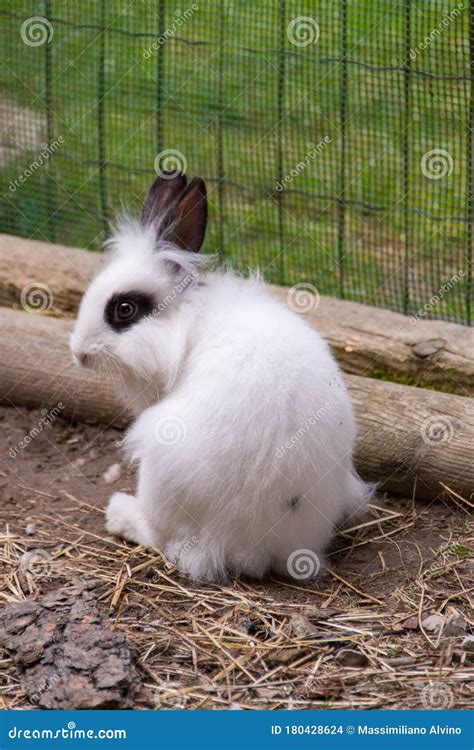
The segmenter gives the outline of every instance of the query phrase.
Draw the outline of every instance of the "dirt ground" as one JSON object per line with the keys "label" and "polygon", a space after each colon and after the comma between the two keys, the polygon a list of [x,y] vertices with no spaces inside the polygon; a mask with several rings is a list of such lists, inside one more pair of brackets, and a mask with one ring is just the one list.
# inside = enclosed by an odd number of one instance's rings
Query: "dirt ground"
{"label": "dirt ground", "polygon": [[[103,475],[111,465],[121,461],[120,431],[102,426],[70,425],[59,416],[46,425],[42,412],[0,406],[0,605],[33,597],[73,578],[94,578],[105,612],[139,649],[142,685],[136,700],[136,708],[465,708],[474,704],[472,656],[460,648],[465,637],[474,631],[473,606],[472,519],[462,498],[442,498],[430,504],[380,495],[375,498],[364,522],[339,534],[330,553],[330,571],[316,582],[281,580],[231,582],[224,586],[193,586],[155,551],[144,550],[106,535],[103,514],[108,497],[116,489],[133,492],[134,476],[122,463],[122,477],[108,484]],[[32,707],[20,686],[14,662],[7,652],[0,653],[0,704],[7,708]],[[38,550],[50,564],[24,571],[21,562],[26,551]]]}

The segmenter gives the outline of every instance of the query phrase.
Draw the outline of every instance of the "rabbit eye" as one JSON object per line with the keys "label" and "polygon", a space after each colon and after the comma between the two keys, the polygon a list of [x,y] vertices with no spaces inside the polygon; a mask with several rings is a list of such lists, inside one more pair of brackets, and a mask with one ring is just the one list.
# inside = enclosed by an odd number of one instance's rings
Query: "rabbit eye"
{"label": "rabbit eye", "polygon": [[119,331],[126,329],[140,320],[153,311],[155,305],[153,299],[147,294],[131,292],[123,295],[118,295],[110,299],[105,308],[105,320],[114,330]]}
{"label": "rabbit eye", "polygon": [[137,311],[137,307],[136,303],[132,301],[126,300],[127,301],[118,302],[116,306],[115,313],[117,320],[129,320],[134,317]]}

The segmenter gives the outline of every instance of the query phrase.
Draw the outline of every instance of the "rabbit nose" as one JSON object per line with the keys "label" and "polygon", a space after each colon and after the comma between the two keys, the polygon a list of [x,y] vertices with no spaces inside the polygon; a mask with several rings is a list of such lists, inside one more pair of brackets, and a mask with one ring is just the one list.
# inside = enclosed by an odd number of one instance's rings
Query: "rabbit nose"
{"label": "rabbit nose", "polygon": [[74,356],[78,363],[82,365],[86,365],[87,364],[88,356],[87,352],[79,350],[74,350],[73,352]]}

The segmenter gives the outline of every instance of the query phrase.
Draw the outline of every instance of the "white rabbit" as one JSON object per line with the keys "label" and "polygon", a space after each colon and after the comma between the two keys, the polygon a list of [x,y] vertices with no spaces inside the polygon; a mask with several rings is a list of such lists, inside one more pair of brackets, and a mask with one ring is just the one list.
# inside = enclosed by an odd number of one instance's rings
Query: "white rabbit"
{"label": "white rabbit", "polygon": [[110,242],[111,258],[84,295],[70,345],[75,359],[83,365],[117,371],[123,384],[125,403],[137,416],[124,441],[130,457],[140,462],[136,496],[113,493],[107,509],[107,531],[139,544],[159,548],[184,572],[196,580],[219,580],[230,574],[260,578],[270,572],[306,579],[316,574],[337,521],[362,509],[372,489],[355,474],[352,458],[355,430],[351,405],[336,363],[326,343],[298,314],[272,297],[260,279],[243,280],[229,272],[211,273],[199,253],[207,222],[207,196],[204,181],[195,177],[187,186],[184,174],[158,176],[147,197],[140,223],[125,223]]}

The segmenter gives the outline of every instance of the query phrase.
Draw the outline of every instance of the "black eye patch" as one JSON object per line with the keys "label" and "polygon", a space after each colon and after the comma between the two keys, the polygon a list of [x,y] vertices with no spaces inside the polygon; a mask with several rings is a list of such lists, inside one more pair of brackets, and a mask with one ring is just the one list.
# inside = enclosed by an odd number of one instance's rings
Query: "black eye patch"
{"label": "black eye patch", "polygon": [[116,295],[107,302],[105,309],[105,320],[115,331],[119,332],[127,329],[145,317],[153,312],[155,305],[153,298],[145,293],[135,292],[131,291],[126,293]]}

